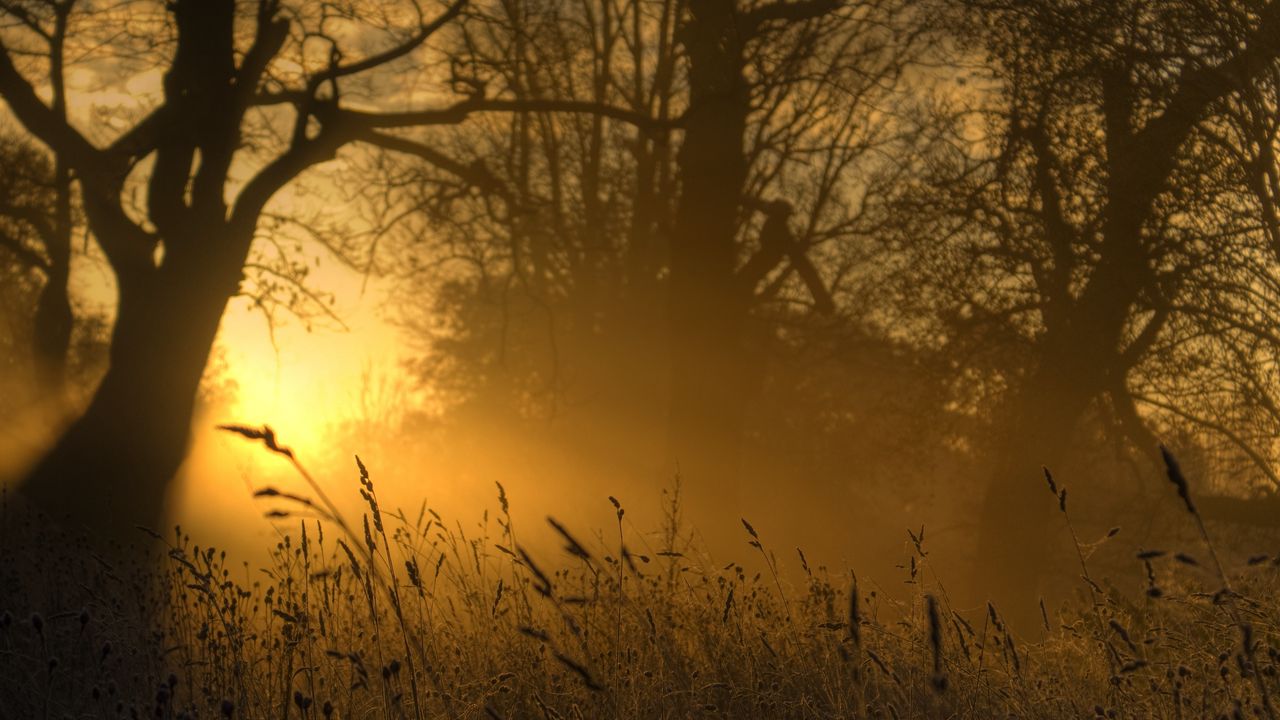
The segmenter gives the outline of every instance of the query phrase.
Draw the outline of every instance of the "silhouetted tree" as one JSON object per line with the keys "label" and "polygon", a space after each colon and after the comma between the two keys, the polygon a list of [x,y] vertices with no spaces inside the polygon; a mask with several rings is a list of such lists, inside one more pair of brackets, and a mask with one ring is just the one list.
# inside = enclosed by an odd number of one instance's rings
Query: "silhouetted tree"
{"label": "silhouetted tree", "polygon": [[[692,496],[707,520],[732,520],[740,484],[738,464],[747,409],[761,382],[773,326],[767,308],[786,305],[831,314],[848,288],[856,246],[878,221],[872,175],[893,136],[896,84],[919,44],[904,3],[680,3],[658,1],[543,8],[535,4],[504,3],[502,12],[469,18],[456,55],[455,79],[535,100],[556,97],[623,107],[650,119],[539,113],[503,118],[501,125],[454,135],[445,154],[437,142],[420,155],[430,168],[413,202],[457,223],[438,244],[422,241],[413,274],[446,289],[424,326],[447,369],[472,372],[471,379],[546,414],[563,404],[591,403],[616,418],[643,406],[641,426],[659,429],[671,469],[678,465]],[[389,185],[403,189],[407,175],[398,165]],[[410,138],[384,139],[387,149],[401,149]],[[458,319],[449,325],[429,321],[441,314]]]}
{"label": "silhouetted tree", "polygon": [[[748,139],[757,104],[787,117],[792,126],[805,124],[793,112],[804,107],[801,83],[789,88],[776,83],[787,76],[784,67],[770,67],[769,55],[782,47],[781,55],[823,57],[816,49],[824,42],[865,51],[885,38],[857,21],[860,10],[877,11],[874,5],[842,9],[838,3],[819,0],[740,7],[734,0],[693,0],[681,35],[687,59],[688,106],[677,164],[680,193],[670,231],[670,294],[668,300],[671,358],[670,455],[689,482],[691,504],[706,517],[722,515],[735,504],[743,423],[752,388],[752,363],[744,362],[746,325],[756,298],[757,283],[768,273],[759,266],[782,263],[789,253],[778,252],[779,242],[763,243],[743,265],[739,219],[744,215],[744,198],[753,197]],[[869,72],[889,82],[903,70],[897,55],[890,61]],[[833,127],[819,127],[838,136],[843,123],[863,120],[838,115]],[[774,229],[785,223],[781,205],[772,204]],[[827,34],[827,29],[840,27],[844,18],[846,36]],[[823,292],[817,292],[819,306],[830,306]]]}
{"label": "silhouetted tree", "polygon": [[[5,376],[15,383],[21,378],[31,378],[33,357],[34,311],[40,292],[40,279],[50,262],[43,249],[41,235],[28,219],[34,219],[38,225],[49,217],[48,160],[19,138],[8,136],[0,140],[0,161],[6,170],[0,181],[0,257],[0,316],[3,320],[0,361],[5,369]],[[30,398],[17,398],[16,388],[6,387],[6,411],[13,412],[19,404]]]}
{"label": "silhouetted tree", "polygon": [[33,272],[41,278],[30,309],[10,308],[16,315],[31,323],[31,331],[26,344],[35,376],[47,390],[56,394],[62,389],[71,341],[73,319],[67,284],[70,269],[72,221],[69,184],[65,184],[63,170],[24,139],[11,135],[2,141],[6,177],[0,180],[0,221],[4,227],[0,235],[0,245],[9,255],[11,273],[22,274]]}
{"label": "silhouetted tree", "polygon": [[907,189],[906,234],[924,232],[914,276],[932,289],[917,293],[953,339],[962,364],[992,348],[998,357],[983,381],[999,404],[988,450],[993,467],[977,554],[983,586],[1029,626],[1037,616],[1033,578],[1044,575],[1050,507],[1040,466],[1056,467],[1068,459],[1084,418],[1096,410],[1149,454],[1155,452],[1149,407],[1184,413],[1183,395],[1223,397],[1208,378],[1222,379],[1225,366],[1209,356],[1244,352],[1228,373],[1234,393],[1249,392],[1247,351],[1239,333],[1223,328],[1223,311],[1238,321],[1244,309],[1263,310],[1249,297],[1269,283],[1273,266],[1257,263],[1257,219],[1244,220],[1236,191],[1243,175],[1213,147],[1229,106],[1279,54],[1280,4],[1265,2],[977,2],[961,3],[968,19],[957,24],[976,42],[964,44],[986,62],[977,88],[961,87],[948,105],[977,106],[979,121],[965,111],[954,135],[940,142],[922,181]]}
{"label": "silhouetted tree", "polygon": [[[339,150],[372,129],[458,123],[477,112],[510,110],[512,100],[488,96],[481,90],[421,110],[405,90],[407,73],[432,71],[424,58],[427,40],[458,15],[462,2],[441,7],[435,15],[416,3],[378,4],[374,14],[341,3],[213,0],[180,0],[166,4],[138,2],[104,7],[66,2],[68,40],[111,59],[109,80],[125,82],[141,63],[166,63],[158,104],[109,138],[100,126],[87,133],[44,99],[34,79],[16,65],[21,49],[41,32],[26,22],[24,5],[3,8],[12,22],[0,37],[0,94],[26,129],[47,145],[75,176],[89,228],[107,258],[120,290],[108,369],[89,406],[27,478],[22,492],[38,505],[82,523],[118,530],[157,521],[165,489],[184,455],[196,390],[225,306],[239,292],[259,222],[272,198],[302,172],[338,157]],[[383,103],[352,104],[350,97],[380,97]],[[135,208],[134,191],[145,200]]]}
{"label": "silhouetted tree", "polygon": [[[71,169],[65,159],[55,151],[46,183],[51,197],[50,207],[38,218],[26,212],[27,208],[11,208],[23,212],[25,221],[39,234],[45,262],[41,270],[44,280],[36,309],[33,347],[38,371],[48,389],[57,392],[63,389],[74,321],[68,290],[74,226]],[[23,54],[34,72],[41,75],[50,97],[49,112],[65,123],[68,115],[66,86],[67,38],[70,18],[76,0],[13,0],[0,3],[0,10],[13,19],[21,30]]]}

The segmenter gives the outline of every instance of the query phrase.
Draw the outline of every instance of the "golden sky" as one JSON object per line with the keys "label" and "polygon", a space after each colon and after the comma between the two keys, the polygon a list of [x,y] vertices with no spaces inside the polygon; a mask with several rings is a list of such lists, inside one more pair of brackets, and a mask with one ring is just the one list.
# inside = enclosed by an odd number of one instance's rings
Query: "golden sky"
{"label": "golden sky", "polygon": [[[306,286],[312,291],[333,295],[333,310],[346,329],[338,329],[335,323],[318,323],[313,331],[286,313],[278,313],[274,330],[246,297],[233,299],[224,315],[210,371],[222,371],[239,388],[231,420],[252,424],[268,423],[285,431],[299,450],[317,441],[328,417],[351,400],[365,372],[396,372],[400,347],[395,329],[378,312],[386,291],[377,278],[367,278],[316,247],[308,247],[309,262],[315,266]],[[111,137],[124,126],[95,130],[103,120],[141,115],[144,110],[159,103],[164,67],[146,70],[124,80],[103,76],[94,65],[70,68],[67,78],[69,106],[73,122],[92,136]],[[114,301],[113,282],[104,262],[91,259],[78,262],[73,275],[73,291],[85,306],[109,313]],[[277,208],[316,203],[316,182],[309,182],[307,198],[299,198],[289,186],[272,203]],[[229,199],[239,189],[228,187]]]}
{"label": "golden sky", "polygon": [[[352,419],[352,408],[369,378],[402,378],[403,347],[397,330],[385,317],[386,282],[353,270],[313,242],[303,249],[312,271],[305,284],[310,291],[332,297],[332,311],[341,324],[329,321],[309,323],[279,311],[274,329],[248,298],[234,298],[227,306],[206,375],[207,384],[216,387],[229,382],[234,389],[225,402],[203,408],[194,422],[191,453],[170,498],[175,518],[200,518],[200,524],[213,531],[234,527],[255,538],[273,532],[271,524],[260,519],[263,507],[253,500],[250,489],[273,483],[297,481],[290,469],[241,439],[213,430],[217,423],[270,424],[303,459],[320,457],[327,434],[335,424]],[[66,75],[71,122],[94,141],[104,145],[161,100],[162,66],[121,78],[115,68],[88,63],[71,67]],[[21,428],[0,435],[0,478],[16,478],[50,441],[60,420],[49,403],[24,418]],[[112,316],[115,302],[114,278],[97,248],[87,243],[72,261],[71,293],[79,312]],[[273,207],[286,215],[300,209],[304,215],[324,199],[324,173],[308,173],[305,193],[290,185],[273,200]],[[317,468],[317,476],[334,475],[333,482],[349,482],[348,473]],[[339,217],[347,211],[344,205],[333,201],[323,208]],[[234,180],[226,193],[231,200],[239,190]],[[47,99],[50,91],[31,76]],[[263,547],[246,537],[245,548]],[[247,176],[252,169],[245,167],[232,174]],[[14,128],[18,123],[7,116],[6,124]],[[234,537],[219,531],[214,537]]]}
{"label": "golden sky", "polygon": [[[259,519],[265,508],[251,497],[251,490],[273,483],[303,491],[298,478],[285,463],[238,437],[213,430],[216,423],[269,424],[305,462],[323,455],[327,431],[347,415],[367,373],[399,373],[397,333],[376,311],[381,293],[372,285],[362,295],[359,275],[348,269],[335,267],[319,279],[336,293],[337,311],[349,329],[319,328],[309,332],[295,319],[275,329],[275,346],[264,318],[243,299],[233,300],[223,320],[210,373],[222,372],[237,385],[230,405],[209,407],[195,419],[192,451],[170,499],[173,516],[190,524],[198,537],[217,537],[224,543],[235,542],[224,530],[232,523],[250,537],[271,535],[271,524]],[[330,468],[308,464],[326,486],[339,481]],[[262,546],[246,537],[245,549]]]}

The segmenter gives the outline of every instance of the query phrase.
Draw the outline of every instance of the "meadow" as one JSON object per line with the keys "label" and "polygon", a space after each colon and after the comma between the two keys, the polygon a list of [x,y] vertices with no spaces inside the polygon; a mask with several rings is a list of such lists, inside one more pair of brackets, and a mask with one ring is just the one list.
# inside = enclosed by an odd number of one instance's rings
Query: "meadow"
{"label": "meadow", "polygon": [[[101,550],[52,527],[4,498],[0,529],[0,718],[649,718],[1274,718],[1279,697],[1280,558],[1259,554],[1225,568],[1172,457],[1168,497],[1196,526],[1200,546],[1146,551],[1131,560],[1144,590],[1130,593],[1094,576],[1089,563],[1094,545],[1077,543],[1080,579],[1075,601],[1042,607],[1042,631],[1031,637],[1011,633],[998,607],[956,608],[930,558],[926,539],[913,533],[903,571],[909,593],[890,595],[846,568],[826,568],[742,520],[742,561],[712,564],[681,517],[679,483],[664,493],[666,511],[650,531],[613,498],[617,526],[581,536],[550,517],[564,552],[537,557],[522,543],[504,488],[497,486],[494,507],[477,518],[445,518],[424,504],[414,511],[391,510],[365,465],[356,460],[364,511],[358,520],[345,518],[299,463],[306,495],[263,486],[256,493],[280,534],[266,567],[251,566],[174,528],[170,533],[139,532],[149,550]],[[293,460],[268,432],[230,428]],[[1046,473],[1046,492],[1058,494],[1058,519],[1070,526],[1066,496]],[[800,567],[799,583],[778,569],[782,563]]]}

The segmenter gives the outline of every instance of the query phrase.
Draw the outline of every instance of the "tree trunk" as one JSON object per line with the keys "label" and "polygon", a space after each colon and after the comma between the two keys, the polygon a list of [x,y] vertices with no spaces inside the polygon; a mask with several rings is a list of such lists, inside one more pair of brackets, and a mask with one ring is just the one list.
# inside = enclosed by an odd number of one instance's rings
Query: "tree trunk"
{"label": "tree trunk", "polygon": [[[1003,429],[997,436],[992,457],[993,477],[986,491],[974,575],[979,593],[999,604],[1016,628],[1030,633],[1041,623],[1038,604],[1044,578],[1058,574],[1051,565],[1051,539],[1063,520],[1054,517],[1057,501],[1050,495],[1043,468],[1053,471],[1073,450],[1073,437],[1091,402],[1102,395],[1114,378],[1123,378],[1129,369],[1119,349],[1125,323],[1140,286],[1133,282],[1131,266],[1104,258],[1084,294],[1061,315],[1063,321],[1048,328],[1039,343],[1039,362],[1022,383],[1006,413]],[[1074,567],[1067,574],[1073,577],[1078,573]]]}
{"label": "tree trunk", "polygon": [[207,280],[192,282],[192,274],[167,265],[141,279],[121,282],[118,312],[111,343],[110,365],[85,414],[75,421],[24,481],[20,491],[36,507],[70,528],[86,528],[104,539],[131,541],[137,538],[137,525],[159,530],[166,491],[185,455],[197,391],[229,294]]}
{"label": "tree trunk", "polygon": [[696,0],[690,3],[691,18],[683,33],[689,60],[690,99],[684,138],[677,159],[681,192],[672,233],[669,320],[672,358],[670,388],[669,460],[679,469],[687,503],[695,524],[715,537],[721,535],[716,529],[737,523],[739,450],[749,387],[744,369],[742,336],[750,304],[734,283],[737,260],[736,234],[746,167],[743,149],[750,94],[743,74],[742,41],[736,25],[736,6],[732,0]]}
{"label": "tree trunk", "polygon": [[36,370],[43,388],[60,400],[66,387],[68,365],[74,319],[68,295],[72,237],[71,196],[71,176],[65,162],[60,159],[56,162],[55,177],[56,195],[54,221],[51,234],[44,239],[50,262],[45,282],[40,294],[34,319],[33,348]]}
{"label": "tree trunk", "polygon": [[[1102,232],[1102,253],[1086,285],[1075,298],[1060,297],[1061,305],[1046,312],[1047,327],[1037,347],[1039,363],[1017,393],[992,462],[996,469],[985,500],[975,576],[979,591],[1002,604],[1011,621],[1023,631],[1033,631],[1040,621],[1038,604],[1041,581],[1051,574],[1049,541],[1054,501],[1048,496],[1042,466],[1052,469],[1071,451],[1071,439],[1090,402],[1127,373],[1135,359],[1126,357],[1122,349],[1125,328],[1137,300],[1153,280],[1141,231],[1151,216],[1154,202],[1167,180],[1176,142],[1153,162],[1133,157],[1131,149],[1112,148]],[[1112,128],[1108,140],[1129,136],[1127,132]]]}
{"label": "tree trunk", "polygon": [[1094,395],[1088,377],[1081,377],[1078,364],[1050,358],[1025,382],[1006,415],[1004,428],[994,439],[991,464],[993,471],[983,504],[974,573],[976,595],[993,602],[1016,631],[1033,632],[1041,623],[1038,603],[1043,593],[1042,580],[1064,569],[1049,567],[1056,530],[1062,524],[1054,518],[1057,501],[1051,496],[1043,468],[1055,469],[1070,454],[1072,439]]}
{"label": "tree trunk", "polygon": [[748,400],[753,389],[742,347],[742,314],[735,309],[712,310],[709,298],[684,295],[675,299],[673,331],[669,448],[670,457],[681,477],[686,507],[694,523],[706,533],[718,536],[722,530],[736,528],[742,504],[740,470],[741,443]]}
{"label": "tree trunk", "polygon": [[41,387],[56,396],[60,395],[65,385],[67,366],[73,326],[73,313],[67,294],[68,274],[66,266],[54,262],[50,268],[38,299],[34,319],[32,352]]}
{"label": "tree trunk", "polygon": [[[67,369],[74,319],[68,295],[72,237],[72,172],[66,158],[55,153],[54,182],[55,197],[51,231],[44,239],[50,263],[45,283],[38,301],[33,338],[36,367],[41,383],[50,394],[61,400],[66,389]],[[49,77],[52,93],[52,111],[64,122],[68,115],[64,72],[65,66],[64,48],[71,4],[55,6],[54,32],[51,39]]]}

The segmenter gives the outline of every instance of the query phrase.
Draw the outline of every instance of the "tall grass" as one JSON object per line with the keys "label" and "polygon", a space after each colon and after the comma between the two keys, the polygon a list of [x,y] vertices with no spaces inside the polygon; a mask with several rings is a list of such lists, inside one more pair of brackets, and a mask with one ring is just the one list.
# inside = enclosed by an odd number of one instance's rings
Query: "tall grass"
{"label": "tall grass", "polygon": [[[265,567],[255,568],[192,540],[180,530],[148,539],[158,558],[139,552],[131,563],[75,540],[7,504],[0,515],[0,718],[320,718],[932,718],[939,717],[1274,718],[1280,621],[1276,559],[1259,555],[1240,568],[1222,567],[1172,458],[1169,472],[1204,540],[1211,567],[1201,573],[1194,552],[1144,551],[1132,564],[1146,579],[1146,592],[1130,596],[1091,575],[1087,549],[1077,541],[1082,577],[1078,601],[1043,610],[1044,637],[1031,643],[1014,637],[994,605],[976,613],[957,611],[930,560],[924,532],[911,533],[907,599],[891,600],[849,572],[812,565],[802,551],[794,551],[804,579],[788,583],[778,568],[783,549],[744,519],[743,552],[758,555],[759,573],[740,563],[710,564],[680,520],[678,485],[654,534],[639,531],[615,497],[616,526],[590,535],[549,518],[565,553],[538,555],[522,542],[505,491],[498,485],[495,510],[469,526],[422,506],[414,513],[391,509],[377,493],[375,476],[356,460],[364,513],[348,521],[298,464],[312,491],[307,496],[264,487],[257,493],[281,533]],[[292,459],[269,432],[231,428]],[[1070,525],[1065,489],[1046,474],[1064,522]]]}

